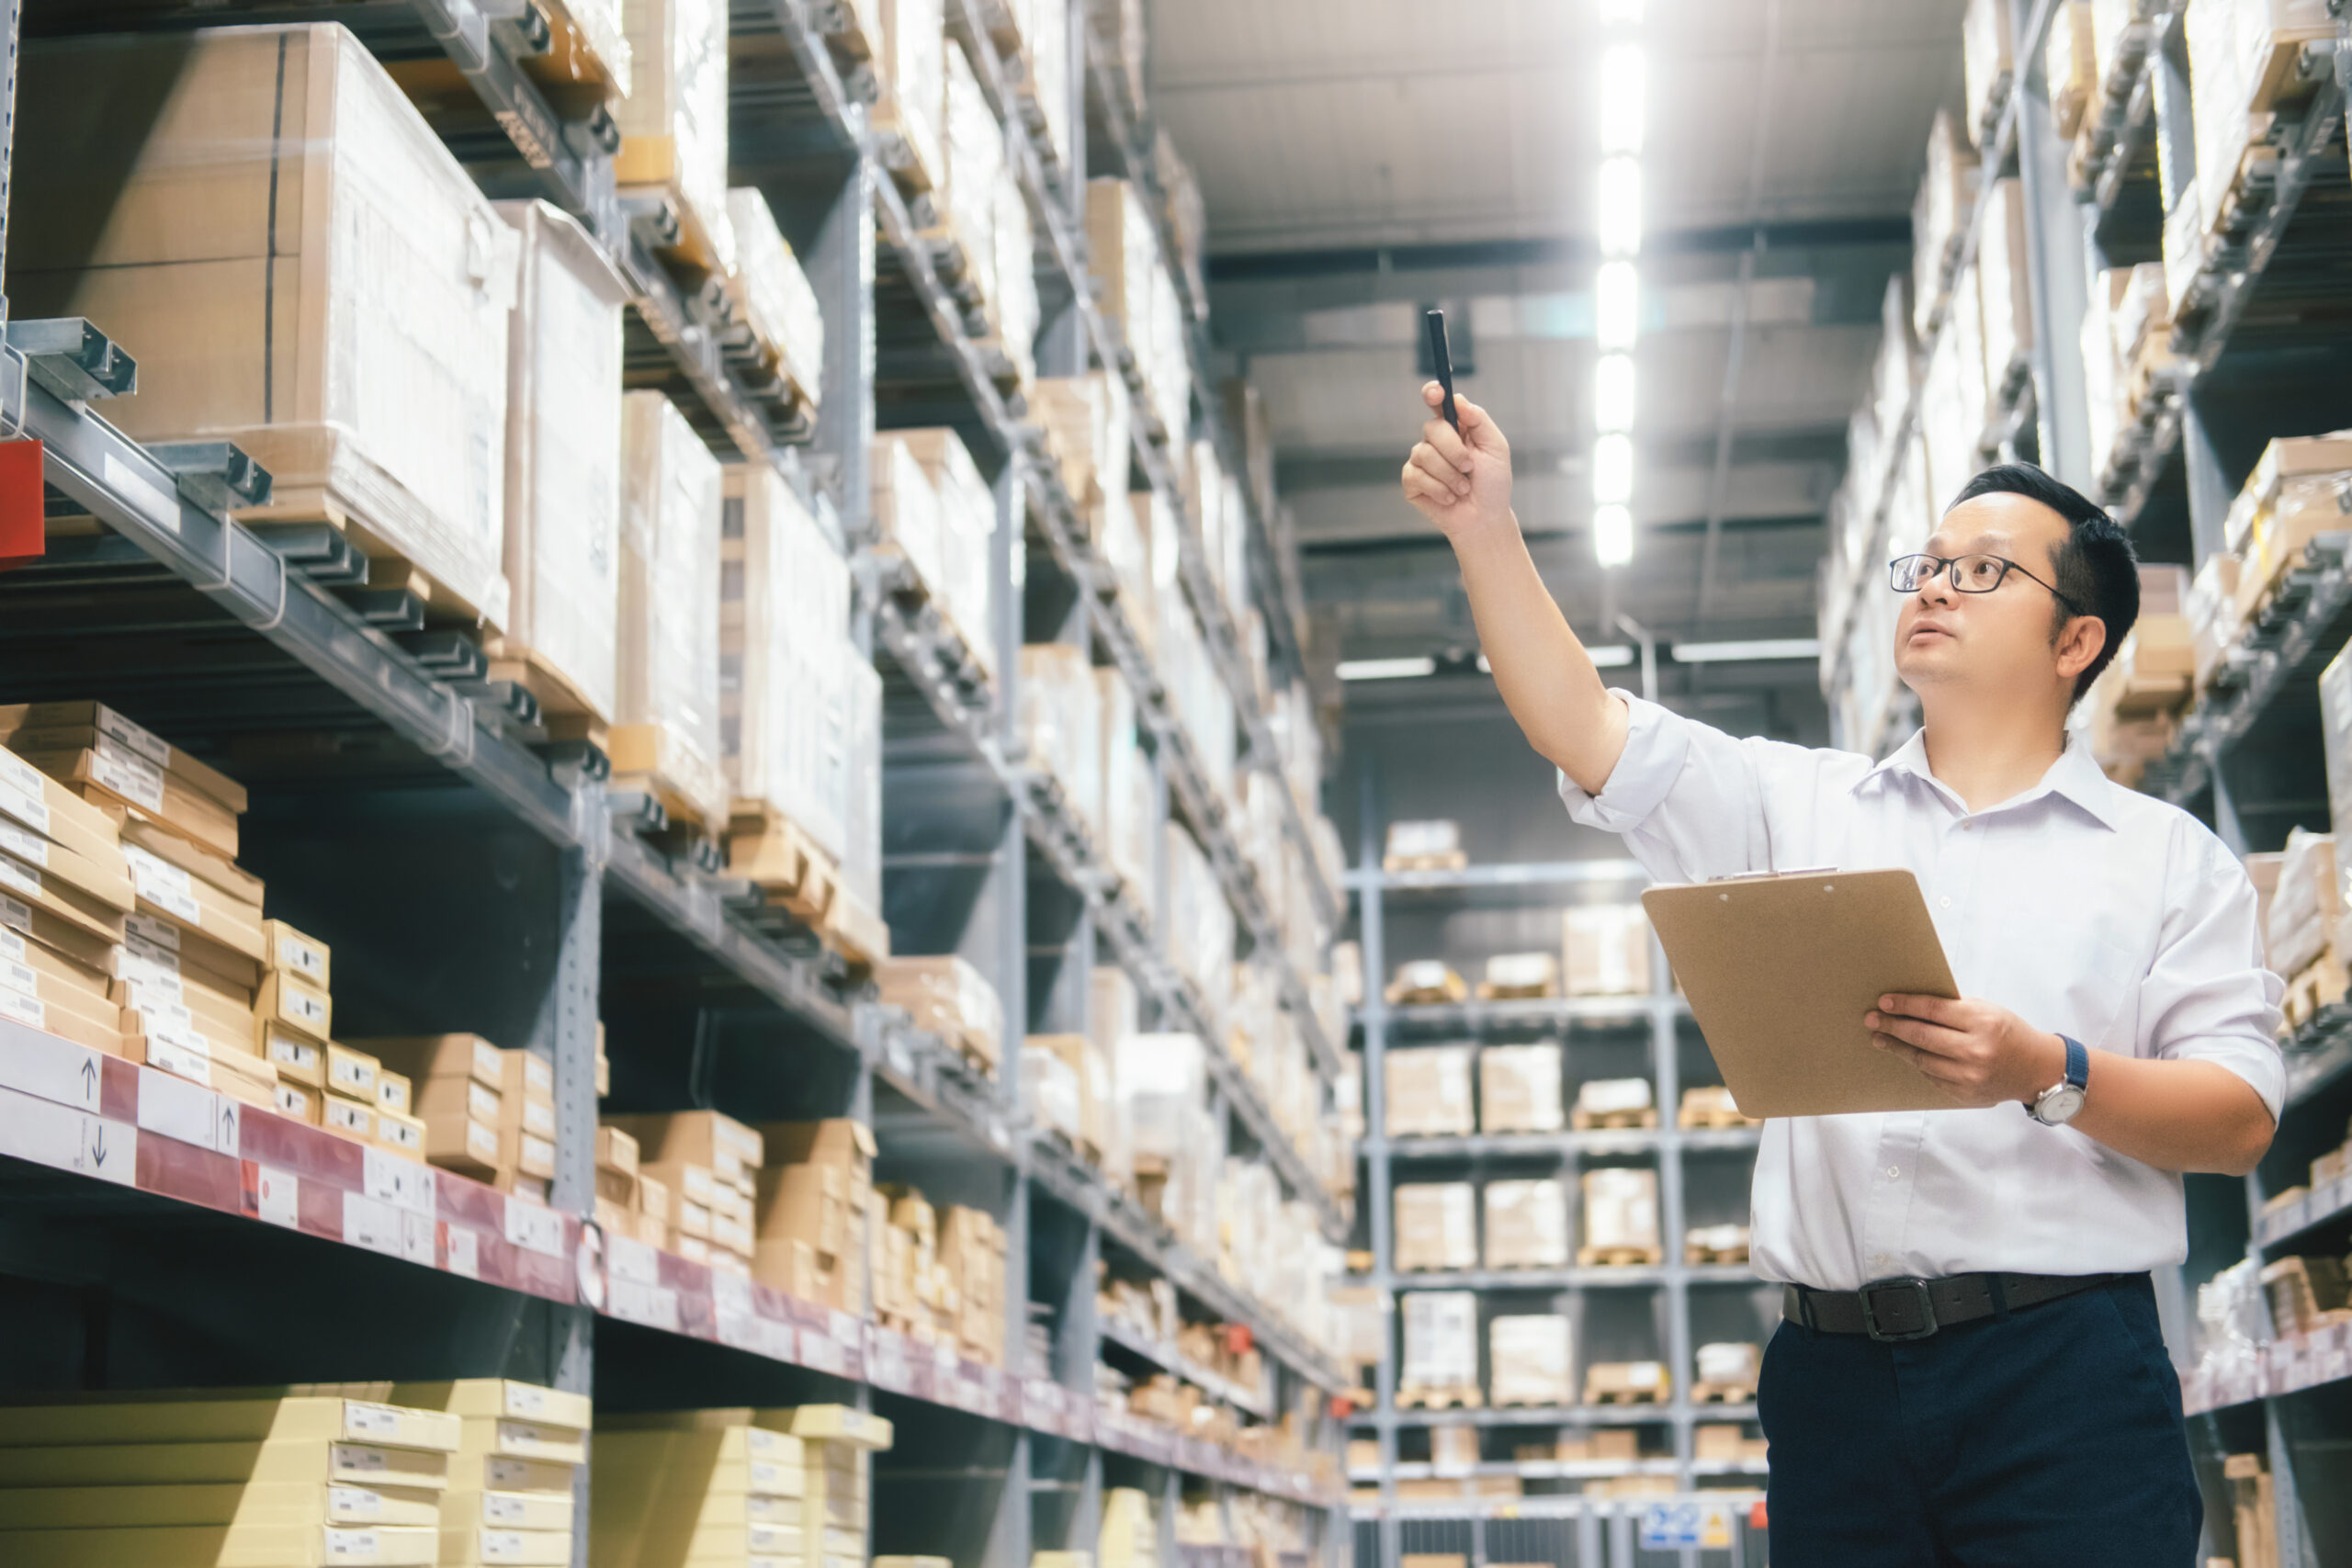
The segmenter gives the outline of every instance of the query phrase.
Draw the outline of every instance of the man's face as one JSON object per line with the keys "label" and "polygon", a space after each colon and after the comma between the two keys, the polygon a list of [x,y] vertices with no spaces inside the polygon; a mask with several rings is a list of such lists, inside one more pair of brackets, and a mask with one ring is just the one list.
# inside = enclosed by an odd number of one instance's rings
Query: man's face
{"label": "man's face", "polygon": [[2063,516],[2039,502],[2008,492],[1974,497],[1952,508],[1923,547],[1924,553],[1946,559],[1980,553],[2009,559],[2043,581],[2041,584],[2016,571],[2007,572],[1992,592],[1962,592],[1953,587],[1949,569],[1926,581],[1904,601],[1895,635],[1895,663],[1902,678],[1914,691],[1951,687],[2023,695],[2047,688],[2056,677],[2052,629],[2062,610],[2045,583],[2056,583],[2056,556],[2071,533]]}

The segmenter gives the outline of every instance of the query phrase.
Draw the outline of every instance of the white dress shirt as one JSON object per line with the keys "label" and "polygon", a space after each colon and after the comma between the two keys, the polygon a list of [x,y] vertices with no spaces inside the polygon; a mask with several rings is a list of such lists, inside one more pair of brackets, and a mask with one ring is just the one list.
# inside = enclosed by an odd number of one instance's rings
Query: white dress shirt
{"label": "white dress shirt", "polygon": [[[2098,1053],[2212,1061],[2246,1080],[2278,1117],[2285,1071],[2275,1040],[2282,983],[2264,968],[2254,888],[2236,857],[2188,813],[2110,782],[2075,739],[2032,790],[1977,813],[1930,774],[1922,732],[1886,760],[1726,734],[1623,693],[1632,715],[1625,752],[1597,797],[1562,776],[1558,788],[1576,820],[1619,833],[1655,880],[1676,883],[1767,870],[1909,868],[1917,879],[1962,996],[2005,1006],[2034,1027],[2075,1037],[2093,1052],[2090,1095],[2098,1094]],[[1992,1108],[1770,1120],[1763,1130],[1752,1191],[1752,1261],[1763,1279],[1848,1291],[1877,1279],[1994,1270],[2060,1275],[2142,1270],[2187,1258],[2183,1181],[2068,1128],[2040,1125],[2017,1103]]]}

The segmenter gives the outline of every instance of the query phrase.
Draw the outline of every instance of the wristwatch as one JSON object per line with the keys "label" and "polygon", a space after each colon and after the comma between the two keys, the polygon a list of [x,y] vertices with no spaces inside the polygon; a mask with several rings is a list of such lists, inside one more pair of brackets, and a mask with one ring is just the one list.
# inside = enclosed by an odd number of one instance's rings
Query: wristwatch
{"label": "wristwatch", "polygon": [[2062,1033],[2060,1037],[2065,1047],[2064,1080],[2046,1089],[2024,1106],[2032,1118],[2045,1125],[2063,1125],[2078,1113],[2085,1102],[2088,1070],[2088,1052],[2081,1043]]}

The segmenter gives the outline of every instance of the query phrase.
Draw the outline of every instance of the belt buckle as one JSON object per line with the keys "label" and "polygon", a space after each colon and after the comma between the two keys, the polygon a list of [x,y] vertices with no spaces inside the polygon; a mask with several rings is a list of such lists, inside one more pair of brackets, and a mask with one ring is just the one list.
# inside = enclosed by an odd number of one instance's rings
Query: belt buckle
{"label": "belt buckle", "polygon": [[[1874,1342],[1894,1343],[1917,1340],[1935,1336],[1940,1326],[1936,1319],[1928,1280],[1917,1277],[1896,1277],[1866,1284],[1859,1293],[1866,1333]],[[1883,1292],[1902,1292],[1893,1299],[1908,1306],[1914,1302],[1920,1326],[1909,1329],[1883,1327],[1878,1302]],[[1889,1314],[1900,1320],[1901,1312]]]}

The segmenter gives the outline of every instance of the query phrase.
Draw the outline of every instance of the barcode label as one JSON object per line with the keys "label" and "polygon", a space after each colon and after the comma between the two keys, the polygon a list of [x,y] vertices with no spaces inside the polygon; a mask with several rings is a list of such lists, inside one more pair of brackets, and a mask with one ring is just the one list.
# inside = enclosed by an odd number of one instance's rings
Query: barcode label
{"label": "barcode label", "polygon": [[14,887],[22,892],[37,897],[42,893],[42,884],[40,872],[6,853],[0,853],[0,884]]}
{"label": "barcode label", "polygon": [[91,756],[91,776],[99,785],[152,813],[161,813],[164,795],[164,774],[157,765],[101,736]]}
{"label": "barcode label", "polygon": [[0,921],[19,931],[29,931],[32,911],[28,906],[8,896],[0,895]]}
{"label": "barcode label", "polygon": [[125,845],[122,850],[131,873],[134,888],[140,897],[167,910],[177,919],[193,923],[201,919],[201,906],[193,891],[193,880],[185,869],[170,863],[136,846]]}
{"label": "barcode label", "polygon": [[35,1029],[45,1029],[45,1004],[31,997],[11,989],[0,988],[0,1015],[11,1017]]}
{"label": "barcode label", "polygon": [[400,1427],[399,1413],[388,1407],[356,1402],[346,1402],[346,1428],[365,1436],[388,1439],[398,1437]]}
{"label": "barcode label", "polygon": [[47,869],[49,863],[49,846],[46,840],[0,820],[0,848],[35,867]]}
{"label": "barcode label", "polygon": [[167,921],[135,913],[126,919],[127,937],[126,947],[149,962],[164,964],[175,973],[181,943],[180,929]]}

